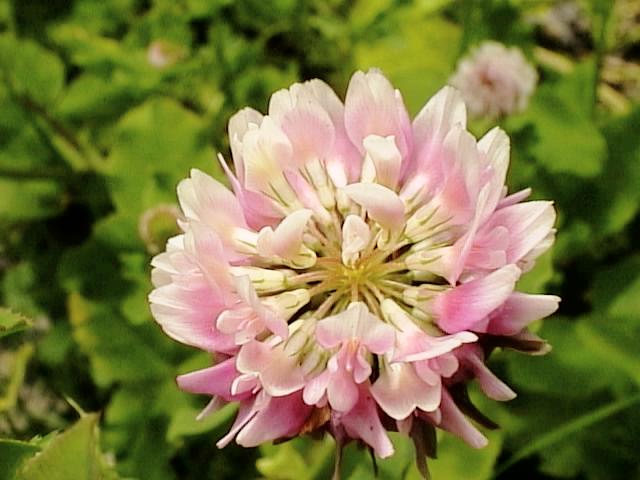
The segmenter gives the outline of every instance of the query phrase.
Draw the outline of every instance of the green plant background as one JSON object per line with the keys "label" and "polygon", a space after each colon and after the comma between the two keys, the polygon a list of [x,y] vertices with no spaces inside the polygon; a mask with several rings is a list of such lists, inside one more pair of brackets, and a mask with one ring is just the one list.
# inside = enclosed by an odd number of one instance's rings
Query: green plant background
{"label": "green plant background", "polygon": [[[512,137],[513,149],[509,184],[512,190],[532,186],[535,198],[554,199],[559,213],[557,245],[520,284],[523,291],[557,293],[564,298],[558,314],[535,327],[555,348],[544,358],[498,352],[490,364],[520,395],[506,406],[477,399],[483,409],[501,425],[486,449],[475,451],[450,435],[440,435],[438,458],[429,463],[435,480],[480,480],[496,478],[640,479],[640,103],[640,9],[634,0],[596,0],[577,2],[587,26],[567,44],[546,34],[535,19],[544,17],[557,2],[524,0],[85,0],[1,0],[0,11],[0,305],[0,395],[0,479],[296,479],[328,479],[333,465],[333,441],[302,439],[252,450],[233,446],[217,451],[215,442],[227,429],[235,411],[230,406],[199,423],[194,418],[208,400],[178,391],[174,376],[209,364],[208,356],[169,340],[152,320],[147,305],[151,256],[176,229],[166,212],[176,203],[175,186],[194,166],[220,177],[214,153],[229,154],[225,128],[230,115],[246,104],[265,111],[270,93],[303,79],[322,77],[342,95],[353,70],[380,67],[401,91],[412,114],[448,80],[459,57],[486,38],[520,46],[541,73],[540,85],[526,112],[499,122]],[[378,463],[380,479],[418,479],[411,445],[395,435],[396,457]],[[349,446],[342,475],[349,480],[373,478],[368,452]],[[159,68],[148,61],[151,44],[162,50],[168,64]],[[480,135],[491,122],[475,121],[471,128]],[[623,61],[621,69],[612,68],[611,57]]]}

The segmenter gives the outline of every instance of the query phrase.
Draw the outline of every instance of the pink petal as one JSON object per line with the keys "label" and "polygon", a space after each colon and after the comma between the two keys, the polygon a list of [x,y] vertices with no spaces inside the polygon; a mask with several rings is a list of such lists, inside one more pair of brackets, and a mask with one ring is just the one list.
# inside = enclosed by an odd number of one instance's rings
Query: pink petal
{"label": "pink petal", "polygon": [[380,304],[385,317],[396,326],[396,347],[393,352],[392,361],[397,362],[411,362],[429,359],[437,357],[453,350],[462,344],[477,341],[477,336],[470,332],[459,332],[453,335],[433,336],[429,335],[416,325],[406,312],[392,300],[386,299]]}
{"label": "pink petal", "polygon": [[313,90],[304,84],[296,84],[288,90],[284,89],[274,93],[271,97],[269,105],[269,115],[279,126],[291,142],[293,149],[293,159],[298,168],[302,168],[306,162],[312,159],[319,159],[324,158],[333,145],[335,133],[333,124],[328,114],[315,98]]}
{"label": "pink petal", "polygon": [[288,170],[285,175],[286,179],[299,200],[302,206],[312,211],[318,221],[327,224],[332,222],[332,219],[329,213],[321,202],[318,190],[307,180],[303,176],[299,171]]}
{"label": "pink petal", "polygon": [[557,310],[560,301],[559,297],[551,295],[532,295],[519,292],[514,292],[509,296],[504,304],[490,315],[489,324],[487,328],[487,332],[499,335],[512,335],[517,333],[524,329],[533,321],[549,316]]}
{"label": "pink petal", "polygon": [[552,202],[540,201],[534,201],[513,205],[497,210],[488,222],[487,227],[505,226],[509,232],[509,245],[507,262],[512,263],[517,262],[544,240],[552,230],[556,216]]}
{"label": "pink petal", "polygon": [[241,183],[231,171],[221,155],[219,154],[218,159],[233,189],[235,195],[239,202],[244,213],[247,224],[254,230],[258,230],[265,226],[272,226],[282,218],[282,214],[277,209],[272,200],[260,193],[245,189]]}
{"label": "pink petal", "polygon": [[245,394],[254,394],[260,389],[260,385],[258,383],[258,376],[255,374],[242,374],[235,378],[231,385],[231,393],[236,396],[239,396]]}
{"label": "pink petal", "polygon": [[187,218],[196,220],[211,226],[220,234],[231,227],[246,228],[243,211],[236,197],[223,185],[208,175],[197,169],[192,169],[190,178],[181,181],[178,186],[178,198],[182,209]]}
{"label": "pink petal", "polygon": [[194,277],[191,288],[187,290],[175,284],[171,284],[155,289],[149,296],[151,312],[166,334],[177,341],[209,351],[217,351],[230,352],[236,349],[232,337],[217,331],[214,325],[214,320],[219,312],[224,309],[224,305],[212,295],[210,288],[203,278]]}
{"label": "pink petal", "polygon": [[369,135],[394,136],[400,152],[403,158],[407,158],[412,149],[412,135],[409,117],[403,102],[400,92],[394,89],[387,79],[379,71],[371,70],[366,73],[359,71],[352,76],[347,91],[345,103],[345,123],[348,134],[352,142],[360,152],[364,153],[362,141]]}
{"label": "pink petal", "polygon": [[257,414],[261,404],[264,403],[264,395],[259,395],[258,397],[252,398],[241,402],[238,413],[230,430],[227,434],[216,443],[217,448],[223,448],[229,444],[236,436],[239,431]]}
{"label": "pink petal", "polygon": [[467,257],[467,267],[471,270],[492,270],[500,268],[507,264],[507,250],[509,246],[509,232],[507,228],[502,226],[498,226],[489,231],[482,232],[476,237]]}
{"label": "pink petal", "polygon": [[405,336],[398,334],[398,347],[394,354],[393,361],[412,362],[434,358],[451,351],[463,344],[473,342],[477,340],[477,336],[470,332],[463,331],[450,335],[446,335],[439,337],[434,337],[430,336],[425,333],[414,332]]}
{"label": "pink petal", "polygon": [[503,198],[498,204],[498,208],[503,208],[521,202],[530,196],[531,192],[531,188],[526,188]]}
{"label": "pink petal", "polygon": [[302,209],[294,212],[285,217],[274,231],[269,227],[265,227],[258,235],[257,249],[260,255],[269,256],[275,255],[284,258],[291,258],[298,254],[302,245],[302,239],[307,224],[313,213],[310,209]]}
{"label": "pink petal", "polygon": [[417,376],[413,366],[406,363],[395,363],[387,365],[382,370],[380,376],[372,386],[371,393],[382,409],[392,418],[399,420],[407,418],[417,408],[426,411],[432,411],[438,408],[441,394],[440,382],[435,386],[430,386],[426,384]]}
{"label": "pink petal", "polygon": [[447,391],[443,388],[440,409],[442,417],[438,426],[443,429],[448,431],[459,437],[469,444],[472,448],[484,448],[488,443],[488,439],[479,431],[474,427],[458,408]]}
{"label": "pink petal", "polygon": [[453,224],[465,225],[472,219],[476,211],[476,199],[481,187],[480,176],[480,166],[475,138],[467,131],[459,127],[454,127],[444,140],[443,149],[447,153],[444,158],[448,161],[443,162],[444,180],[441,184],[441,189],[436,196],[436,201],[452,218]]}
{"label": "pink petal", "polygon": [[281,347],[271,347],[263,342],[253,341],[242,346],[237,356],[236,368],[242,373],[255,373],[259,375],[260,382],[267,393],[273,396],[283,396],[303,388],[305,383],[303,374],[297,363],[297,359],[285,353]]}
{"label": "pink petal", "polygon": [[429,367],[433,370],[439,373],[442,377],[447,378],[451,377],[459,368],[459,362],[454,351],[453,353],[445,354],[433,359],[428,360]]}
{"label": "pink petal", "polygon": [[284,181],[283,170],[291,166],[292,154],[292,147],[290,141],[278,126],[268,117],[264,117],[259,129],[249,130],[245,135],[242,147],[242,154],[245,170],[245,187],[250,190],[273,195],[275,187],[280,194],[276,186],[277,182]]}
{"label": "pink petal", "polygon": [[483,214],[490,192],[489,185],[485,185],[481,190],[477,198],[476,209],[472,223],[467,231],[453,246],[451,250],[453,257],[450,262],[451,264],[451,269],[445,273],[445,278],[453,285],[457,282],[465,268],[470,253],[471,253],[475,238],[484,216]]}
{"label": "pink petal", "polygon": [[256,128],[261,124],[263,117],[261,113],[249,107],[245,107],[232,116],[229,121],[228,128],[228,132],[235,170],[240,182],[244,182],[244,165],[242,159],[242,141],[246,133],[250,128],[250,124]]}
{"label": "pink petal", "polygon": [[343,187],[342,190],[349,198],[366,209],[369,216],[384,228],[393,231],[398,231],[404,226],[405,220],[404,212],[405,208],[404,204],[400,198],[395,192],[384,186],[374,183],[355,183]]}
{"label": "pink petal", "polygon": [[438,181],[442,174],[443,163],[447,161],[447,156],[443,151],[443,143],[445,138],[454,127],[464,129],[466,125],[466,110],[465,105],[459,92],[449,86],[443,88],[431,98],[414,119],[412,126],[415,144],[415,168],[407,178],[404,195],[411,196],[424,189],[428,189]]}
{"label": "pink petal", "polygon": [[432,386],[437,386],[441,384],[441,375],[432,366],[432,360],[421,360],[413,363],[417,376],[426,384]]}
{"label": "pink petal", "polygon": [[189,223],[189,229],[184,238],[184,249],[193,255],[192,258],[210,283],[212,289],[222,297],[227,295],[233,289],[233,282],[232,277],[229,271],[229,258],[243,258],[235,252],[228,245],[224,245],[216,231],[206,225],[194,221]]}
{"label": "pink petal", "polygon": [[475,376],[482,390],[488,397],[497,401],[508,401],[514,399],[517,395],[510,387],[503,382],[490,371],[480,358],[473,356],[471,359]]}
{"label": "pink petal", "polygon": [[449,86],[445,86],[434,95],[421,110],[415,118],[412,125],[414,137],[416,144],[416,150],[426,148],[432,145],[436,142],[442,142],[451,129],[455,126],[466,128],[466,108],[460,92]]}
{"label": "pink petal", "polygon": [[515,265],[508,265],[488,275],[458,286],[438,296],[434,302],[433,309],[438,319],[438,324],[444,331],[452,333],[464,330],[473,330],[476,323],[480,321],[490,313],[504,303],[512,292],[521,272]]}
{"label": "pink petal", "polygon": [[362,383],[370,377],[372,372],[372,369],[370,364],[366,357],[367,355],[367,348],[363,345],[359,345],[354,355],[351,356],[348,370],[352,372],[354,381],[357,383]]}
{"label": "pink petal", "polygon": [[342,363],[337,363],[334,356],[330,361],[336,362],[334,369],[331,373],[327,387],[327,398],[333,410],[344,412],[348,412],[353,408],[358,400],[359,391],[353,377],[352,373],[347,371]]}
{"label": "pink petal", "polygon": [[348,436],[360,439],[372,447],[377,455],[382,458],[386,458],[394,454],[394,449],[380,421],[376,404],[369,390],[370,384],[361,384],[359,388],[358,402],[351,411],[339,417],[340,422],[344,428]]}
{"label": "pink petal", "polygon": [[381,354],[390,350],[393,346],[395,339],[395,329],[370,313],[366,305],[361,302],[353,302],[348,309],[336,315],[328,317],[318,322],[316,329],[316,338],[319,344],[327,348],[333,348],[344,342],[356,340],[366,346],[372,353]]}
{"label": "pink petal", "polygon": [[313,93],[316,100],[325,110],[329,114],[334,126],[335,137],[334,144],[332,149],[325,158],[328,173],[336,186],[340,187],[355,179],[359,176],[361,161],[361,156],[360,154],[349,138],[345,128],[344,119],[344,106],[341,101],[332,89],[324,82],[318,79],[314,79],[304,83]]}
{"label": "pink petal", "polygon": [[231,385],[235,379],[239,374],[235,367],[235,359],[231,358],[211,367],[182,375],[177,377],[177,383],[181,389],[192,393],[213,395],[221,397],[228,401],[235,400],[242,400],[249,395],[246,394],[239,398],[232,395],[231,390]]}
{"label": "pink petal", "polygon": [[331,374],[328,370],[323,371],[323,372],[307,382],[304,388],[303,397],[304,402],[309,405],[316,405],[322,402],[323,398],[324,397],[330,380]]}
{"label": "pink petal", "polygon": [[238,276],[234,276],[233,279],[235,290],[242,302],[249,307],[259,315],[263,314],[264,310],[266,309],[261,302],[248,274]]}
{"label": "pink petal", "polygon": [[302,400],[301,392],[296,392],[286,396],[270,398],[266,406],[259,411],[242,429],[235,439],[238,444],[245,447],[255,447],[267,441],[294,436],[299,432],[309,416],[313,407],[306,405]]}
{"label": "pink petal", "polygon": [[478,142],[478,148],[484,155],[483,161],[488,164],[492,179],[493,191],[489,198],[488,206],[491,212],[495,209],[503,190],[509,163],[510,149],[510,140],[506,132],[499,127],[494,127],[481,138]]}

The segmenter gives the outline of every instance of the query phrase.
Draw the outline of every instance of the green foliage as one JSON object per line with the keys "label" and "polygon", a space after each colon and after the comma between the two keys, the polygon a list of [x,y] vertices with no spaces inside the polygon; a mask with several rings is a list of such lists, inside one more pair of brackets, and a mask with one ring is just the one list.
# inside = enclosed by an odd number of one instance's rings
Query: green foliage
{"label": "green foliage", "polygon": [[395,9],[389,20],[394,22],[392,32],[374,41],[361,42],[356,45],[356,66],[365,70],[373,65],[381,68],[401,92],[410,111],[415,114],[433,94],[445,84],[452,71],[457,53],[457,45],[460,39],[460,27],[442,18],[424,15],[419,5]]}
{"label": "green foliage", "polygon": [[31,321],[27,318],[6,308],[0,308],[0,338],[7,335],[25,330],[31,326]]}
{"label": "green foliage", "polygon": [[[234,112],[247,105],[265,111],[270,93],[305,78],[322,77],[342,96],[353,69],[381,68],[401,92],[412,115],[448,80],[459,59],[477,44],[489,38],[520,47],[540,72],[540,84],[526,111],[499,121],[512,138],[509,190],[532,186],[534,198],[554,198],[558,212],[556,245],[518,284],[520,291],[559,294],[564,298],[558,315],[534,327],[554,348],[547,357],[530,357],[496,351],[491,367],[518,392],[518,399],[505,405],[481,400],[481,406],[502,425],[499,431],[485,432],[491,444],[476,452],[450,434],[439,434],[438,458],[428,460],[433,479],[570,478],[588,480],[636,478],[639,466],[640,318],[640,107],[632,85],[605,83],[608,55],[638,67],[638,45],[631,1],[578,1],[592,30],[565,44],[536,25],[555,2],[520,0],[279,0],[271,2],[256,0],[9,0],[0,4],[0,305],[0,402],[0,479],[149,479],[252,478],[318,480],[332,476],[335,451],[334,440],[302,438],[249,450],[231,446],[219,452],[214,444],[229,428],[237,406],[231,405],[196,421],[207,400],[178,391],[174,376],[210,365],[210,357],[171,341],[153,321],[148,306],[151,256],[162,249],[167,238],[177,233],[175,186],[195,167],[222,179],[215,153],[229,157],[225,123]],[[420,479],[411,441],[393,433],[396,456],[377,462],[378,479]],[[342,478],[353,480],[374,478],[369,452],[352,443],[344,448]],[[74,418],[69,409],[51,407],[69,397],[101,413]],[[474,119],[470,129],[481,135],[491,123]]]}
{"label": "green foliage", "polygon": [[107,465],[99,450],[99,442],[97,422],[99,417],[95,414],[86,414],[78,422],[66,431],[56,436],[37,454],[23,464],[16,476],[16,480],[64,480],[72,478],[79,480],[115,480],[119,478],[113,469]]}
{"label": "green foliage", "polygon": [[[429,463],[433,479],[443,479],[454,478],[462,480],[484,480],[490,478],[495,464],[502,447],[502,435],[498,432],[489,432],[488,436],[490,443],[484,450],[469,450],[469,446],[460,440],[450,435],[444,435],[439,439],[438,448],[438,454],[439,458]],[[420,478],[415,475],[411,479],[416,479]]]}
{"label": "green foliage", "polygon": [[3,461],[0,464],[0,479],[7,480],[14,478],[16,472],[24,460],[32,456],[40,450],[36,445],[26,442],[8,439],[0,439],[0,457]]}

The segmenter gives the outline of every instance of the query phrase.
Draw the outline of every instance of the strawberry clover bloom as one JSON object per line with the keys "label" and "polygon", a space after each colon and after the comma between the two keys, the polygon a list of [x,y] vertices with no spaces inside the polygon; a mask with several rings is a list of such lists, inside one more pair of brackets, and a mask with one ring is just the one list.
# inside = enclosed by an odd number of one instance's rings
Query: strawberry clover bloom
{"label": "strawberry clover bloom", "polygon": [[509,47],[494,41],[486,41],[478,46],[458,63],[456,71],[449,81],[451,85],[460,90],[470,114],[475,117],[482,117],[495,118],[520,112],[527,107],[529,100],[535,89],[538,79],[538,75],[535,69],[527,60],[520,49],[516,47]]}
{"label": "strawberry clover bloom", "polygon": [[484,363],[494,347],[509,347],[531,353],[546,353],[546,343],[527,330],[529,324],[556,311],[559,297],[516,292],[518,279],[553,242],[555,214],[551,201],[526,201],[529,189],[508,195],[505,181],[510,149],[508,136],[497,127],[478,140],[466,130],[466,109],[459,91],[445,86],[411,121],[400,94],[378,70],[353,74],[344,102],[320,79],[297,84],[272,95],[267,116],[247,107],[236,114],[228,124],[234,171],[219,157],[233,190],[197,169],[178,186],[181,234],[168,240],[166,251],[153,258],[151,309],[156,320],[171,338],[214,354],[215,365],[177,378],[181,389],[213,397],[203,416],[228,402],[239,404],[238,415],[228,434],[217,444],[222,447],[232,441],[247,447],[317,431],[331,433],[340,447],[348,441],[360,441],[382,458],[395,451],[386,432],[397,430],[413,437],[419,454],[436,427],[458,435],[477,448],[487,440],[468,420],[467,382],[476,380],[484,393],[497,401],[513,398],[514,392],[491,373]]}

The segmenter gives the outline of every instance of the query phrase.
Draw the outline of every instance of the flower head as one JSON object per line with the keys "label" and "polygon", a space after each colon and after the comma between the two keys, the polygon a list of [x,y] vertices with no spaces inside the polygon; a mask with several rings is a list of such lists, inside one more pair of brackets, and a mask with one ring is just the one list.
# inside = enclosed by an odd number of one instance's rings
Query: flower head
{"label": "flower head", "polygon": [[516,47],[507,48],[503,44],[492,41],[486,41],[479,46],[459,62],[456,71],[449,81],[451,85],[459,89],[467,106],[469,113],[475,117],[483,117],[495,118],[519,112],[525,109],[537,83],[538,76],[534,67],[528,63],[521,51]]}
{"label": "flower head", "polygon": [[359,439],[383,458],[394,453],[386,431],[416,432],[439,427],[459,435],[477,448],[487,442],[459,410],[466,382],[475,378],[489,397],[504,401],[515,394],[485,367],[485,357],[495,345],[521,346],[526,351],[541,352],[545,344],[527,331],[528,323],[551,314],[558,307],[558,297],[514,292],[519,277],[553,241],[555,213],[551,202],[524,202],[529,190],[508,195],[504,184],[509,156],[509,139],[496,127],[478,141],[466,130],[466,109],[459,92],[445,86],[411,122],[400,94],[379,71],[357,72],[351,80],[344,104],[324,82],[312,80],[273,94],[266,117],[248,107],[234,116],[228,125],[235,173],[221,160],[234,192],[197,169],[177,187],[183,217],[179,222],[183,233],[169,240],[166,251],[153,259],[152,313],[165,332],[176,340],[216,354],[217,365],[179,377],[181,389],[214,396],[210,409],[227,401],[241,406],[231,431],[218,445],[234,440],[247,447],[316,430],[328,431],[339,442]]}

